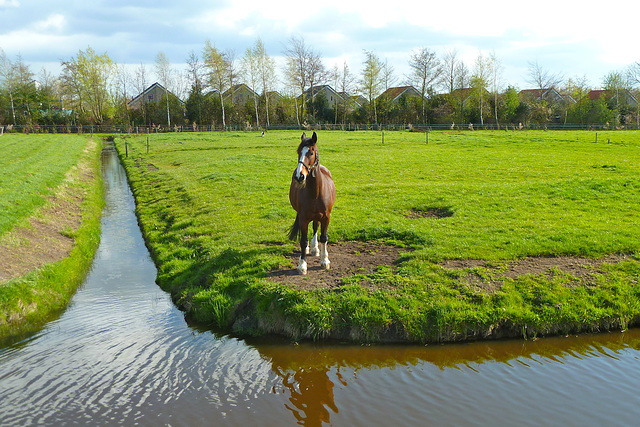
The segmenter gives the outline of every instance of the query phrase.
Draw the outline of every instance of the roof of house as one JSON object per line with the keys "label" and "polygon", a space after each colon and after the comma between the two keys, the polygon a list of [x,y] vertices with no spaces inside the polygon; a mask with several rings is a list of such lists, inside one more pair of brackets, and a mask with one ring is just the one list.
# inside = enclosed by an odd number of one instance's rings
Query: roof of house
{"label": "roof of house", "polygon": [[311,92],[311,88],[307,89],[304,93],[308,96],[311,95],[316,96],[320,91],[325,90],[335,94],[335,96],[341,98],[342,96],[343,95],[337,92],[329,85],[319,85],[313,87],[313,93]]}
{"label": "roof of house", "polygon": [[385,96],[394,101],[400,97],[404,94],[410,96],[415,96],[419,97],[420,95],[418,91],[412,86],[402,86],[396,87],[389,88],[379,96]]}
{"label": "roof of house", "polygon": [[[612,90],[591,90],[587,95],[588,98],[592,100],[597,100],[603,97],[609,97],[613,98],[618,95]],[[638,101],[628,90],[624,89],[620,91],[626,102],[632,105],[637,105]]]}
{"label": "roof of house", "polygon": [[608,95],[609,90],[591,90],[587,95],[589,99],[596,100],[600,99],[603,95],[604,96]]}
{"label": "roof of house", "polygon": [[552,90],[550,88],[547,88],[543,89],[525,89],[520,91],[519,94],[525,96],[533,97],[536,98],[540,98],[546,94],[549,90]]}
{"label": "roof of house", "polygon": [[251,95],[255,93],[249,86],[244,83],[239,83],[241,84],[235,84],[225,91],[223,95],[227,96],[230,94],[235,93],[242,90],[248,91]]}
{"label": "roof of house", "polygon": [[[160,83],[156,82],[155,82],[141,93],[139,94],[128,102],[127,105],[131,105],[133,104],[152,91],[157,88],[162,90],[163,92],[167,90]],[[170,91],[166,91],[170,94],[177,98],[180,102],[185,103],[177,97],[177,96]]]}

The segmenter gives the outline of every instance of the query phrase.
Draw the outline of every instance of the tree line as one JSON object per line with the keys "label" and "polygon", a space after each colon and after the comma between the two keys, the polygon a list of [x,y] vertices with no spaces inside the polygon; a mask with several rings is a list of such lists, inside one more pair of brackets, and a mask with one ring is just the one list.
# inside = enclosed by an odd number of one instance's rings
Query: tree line
{"label": "tree line", "polygon": [[[601,91],[594,92],[584,77],[569,78],[546,69],[535,62],[530,62],[526,80],[530,87],[523,91],[504,83],[502,62],[493,54],[480,53],[473,64],[466,64],[453,49],[439,56],[427,47],[415,49],[407,59],[410,73],[399,77],[392,66],[373,51],[362,51],[362,72],[355,74],[346,62],[328,67],[319,51],[308,45],[302,37],[289,38],[283,49],[284,64],[279,68],[259,38],[240,55],[233,50],[222,50],[207,39],[200,53],[190,52],[185,60],[187,69],[177,70],[162,51],[158,53],[152,66],[141,64],[134,69],[118,64],[106,53],[97,53],[90,46],[61,63],[62,71],[57,77],[43,69],[36,75],[20,56],[10,59],[0,47],[0,124],[29,126],[83,124],[104,124],[164,126],[267,127],[279,125],[335,124],[411,124],[415,125],[448,124],[492,126],[570,123],[621,126],[639,123],[640,61],[621,71],[614,71],[603,77]],[[152,102],[144,98],[141,108],[130,108],[130,102],[157,81],[163,89],[162,98]],[[405,95],[396,97],[392,88],[411,87]],[[244,91],[242,96],[233,95],[240,90]]]}

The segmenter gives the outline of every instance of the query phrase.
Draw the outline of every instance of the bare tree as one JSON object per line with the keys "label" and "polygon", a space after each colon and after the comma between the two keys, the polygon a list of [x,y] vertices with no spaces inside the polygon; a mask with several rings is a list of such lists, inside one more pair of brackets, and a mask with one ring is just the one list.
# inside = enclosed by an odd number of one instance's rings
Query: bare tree
{"label": "bare tree", "polygon": [[615,100],[616,106],[615,110],[616,112],[616,120],[620,123],[620,96],[632,87],[632,86],[628,78],[628,74],[615,71],[607,74],[603,79],[603,88],[609,92]]}
{"label": "bare tree", "polygon": [[187,66],[186,73],[187,71],[188,80],[193,84],[197,84],[202,85],[203,81],[204,68],[204,64],[200,62],[200,58],[194,51],[190,51],[187,57],[186,62]]}
{"label": "bare tree", "polygon": [[460,60],[458,60],[456,50],[453,49],[446,52],[443,58],[441,65],[441,83],[442,87],[447,93],[451,93],[454,91],[456,84],[456,77],[459,70]]}
{"label": "bare tree", "polygon": [[144,91],[147,89],[148,81],[146,66],[142,62],[139,67],[135,71],[135,75],[133,80],[134,88],[137,92],[143,96],[142,103],[143,116],[144,124],[147,125],[149,124],[148,116],[147,99],[144,95]]}
{"label": "bare tree", "polygon": [[269,56],[261,39],[257,39],[255,48],[258,59],[259,70],[259,74],[261,82],[263,96],[265,97],[265,101],[266,123],[268,128],[270,125],[269,109],[270,103],[270,98],[269,100],[270,93],[277,82],[275,71],[275,61]]}
{"label": "bare tree", "polygon": [[362,78],[360,82],[360,90],[368,100],[373,112],[374,124],[378,123],[376,103],[376,99],[380,94],[380,90],[383,84],[382,77],[382,72],[383,64],[374,52],[365,50],[365,59],[363,63],[364,67],[362,73]]}
{"label": "bare tree", "polygon": [[442,69],[435,53],[431,51],[426,47],[422,47],[412,54],[409,61],[409,65],[411,69],[411,73],[408,80],[417,88],[421,96],[421,107],[423,120],[426,124],[425,103],[425,98],[429,89],[438,79],[442,73]]}
{"label": "bare tree", "polygon": [[[340,71],[337,64],[334,64],[334,66],[330,74],[331,81],[333,82],[333,87],[337,92],[340,78]],[[338,97],[335,97],[333,106],[334,110],[334,125],[337,124],[338,114]]]}
{"label": "bare tree", "polygon": [[345,125],[347,112],[352,104],[352,99],[350,95],[351,91],[353,90],[353,86],[355,82],[355,77],[350,71],[347,62],[345,61],[341,70],[338,84],[340,93],[342,97],[342,105],[343,113],[342,122],[343,126]]}
{"label": "bare tree", "polygon": [[382,68],[382,73],[383,87],[385,91],[392,87],[396,84],[397,80],[394,67],[389,64],[386,58]]}
{"label": "bare tree", "polygon": [[[629,84],[633,87],[640,85],[640,60],[628,67],[627,72],[627,77]],[[636,112],[636,123],[640,128],[640,104],[638,102]]]}
{"label": "bare tree", "polygon": [[[303,37],[292,36],[289,40],[284,52],[286,59],[286,66],[285,73],[290,83],[296,87],[299,93],[294,95],[296,102],[296,114],[298,114],[297,99],[298,94],[302,96],[302,115],[304,115],[305,105],[305,91],[308,81],[308,73],[311,51],[305,44]],[[300,123],[299,116],[298,117],[298,123]]]}
{"label": "bare tree", "polygon": [[[320,54],[309,49],[309,56],[307,72],[307,79],[309,83],[312,102],[315,101],[316,92],[313,88],[325,83],[329,75],[320,56]],[[315,114],[315,111],[312,112]]]}
{"label": "bare tree", "polygon": [[262,42],[258,40],[255,47],[246,49],[245,54],[241,60],[241,68],[245,83],[249,86],[252,92],[256,119],[256,127],[259,127],[258,103],[256,91],[260,80],[259,69],[259,49],[258,44]]}
{"label": "bare tree", "polygon": [[559,73],[553,73],[540,66],[537,61],[529,62],[528,77],[526,81],[537,89],[543,90],[544,89],[556,89],[561,85],[564,79],[563,75]]}
{"label": "bare tree", "polygon": [[494,116],[496,125],[499,129],[498,112],[498,95],[500,91],[501,80],[502,66],[500,62],[497,58],[494,51],[492,52],[489,57],[487,61],[487,65],[489,73],[490,83],[491,89],[494,99]]}
{"label": "bare tree", "polygon": [[629,66],[627,70],[627,78],[631,85],[634,86],[640,85],[640,61],[638,61]]}
{"label": "bare tree", "polygon": [[160,51],[157,55],[155,61],[155,68],[156,74],[161,83],[164,87],[165,91],[166,105],[167,118],[168,128],[171,129],[170,113],[169,98],[169,85],[171,84],[172,76],[172,72],[171,68],[170,63],[164,52]]}
{"label": "bare tree", "polygon": [[[125,66],[121,65],[122,66],[116,66],[115,75],[115,83],[117,96],[114,97],[117,101],[116,105],[121,105],[117,108],[122,114],[123,117],[129,125],[130,121],[129,111],[127,107],[128,97],[128,86],[131,81],[131,77],[128,71]],[[122,110],[119,110],[121,106]]]}
{"label": "bare tree", "polygon": [[16,119],[14,99],[14,94],[18,84],[16,70],[13,64],[6,56],[5,52],[0,47],[0,77],[2,85],[9,95],[13,121],[13,125],[16,126]]}
{"label": "bare tree", "polygon": [[471,79],[471,86],[475,95],[479,102],[479,109],[481,125],[484,125],[484,96],[491,77],[490,61],[480,53],[475,62],[473,72]]}
{"label": "bare tree", "polygon": [[234,75],[233,68],[233,62],[228,53],[221,52],[207,40],[205,44],[203,55],[205,65],[208,71],[208,77],[209,83],[219,94],[221,104],[223,127],[226,127],[224,99],[223,93],[227,88],[231,87]]}

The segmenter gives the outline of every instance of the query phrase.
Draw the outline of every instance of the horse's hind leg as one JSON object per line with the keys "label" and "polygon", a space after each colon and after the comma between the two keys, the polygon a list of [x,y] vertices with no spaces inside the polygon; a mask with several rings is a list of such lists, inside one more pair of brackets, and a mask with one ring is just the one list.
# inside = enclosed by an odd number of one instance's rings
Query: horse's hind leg
{"label": "horse's hind leg", "polygon": [[313,221],[313,235],[310,246],[310,255],[315,256],[319,256],[320,252],[318,246],[318,235],[319,222],[317,221]]}
{"label": "horse's hind leg", "polygon": [[328,257],[327,244],[328,240],[327,231],[329,223],[329,218],[327,218],[322,220],[321,225],[320,248],[321,263],[320,264],[323,269],[329,270],[330,266],[330,262]]}
{"label": "horse's hind leg", "polygon": [[305,275],[307,274],[307,266],[306,257],[308,246],[308,223],[300,222],[301,234],[300,244],[301,250],[301,254],[299,259],[299,263],[297,269],[300,274]]}

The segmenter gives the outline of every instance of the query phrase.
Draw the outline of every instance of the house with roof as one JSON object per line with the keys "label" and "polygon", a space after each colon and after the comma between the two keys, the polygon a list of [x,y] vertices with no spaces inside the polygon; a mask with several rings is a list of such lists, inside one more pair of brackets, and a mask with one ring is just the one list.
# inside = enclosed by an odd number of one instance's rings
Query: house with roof
{"label": "house with roof", "polygon": [[421,98],[420,92],[412,86],[401,86],[399,87],[393,87],[388,89],[381,94],[378,99],[384,98],[388,99],[392,103],[397,103],[404,97],[405,99],[412,98]]}
{"label": "house with roof", "polygon": [[[313,99],[320,94],[324,95],[329,105],[333,105],[340,102],[344,100],[343,96],[334,90],[331,86],[327,85],[319,85],[314,87],[312,92],[311,87],[304,92],[305,99],[309,100]],[[301,98],[302,96],[298,97]]]}
{"label": "house with roof", "polygon": [[354,104],[355,108],[358,108],[368,103],[367,99],[363,96],[359,94],[354,95],[350,95],[345,92],[339,92],[339,94],[344,100],[348,100]]}
{"label": "house with roof", "polygon": [[234,105],[239,106],[244,106],[248,102],[253,102],[255,96],[257,98],[260,96],[245,84],[241,83],[232,86],[223,93],[223,96],[226,102],[231,101]]}
{"label": "house with roof", "polygon": [[159,104],[167,92],[169,96],[174,98],[178,100],[182,105],[184,102],[171,92],[166,90],[162,85],[156,82],[132,99],[127,103],[127,107],[131,110],[135,110],[140,109],[145,105],[150,104]]}
{"label": "house with roof", "polygon": [[638,101],[631,93],[631,92],[625,89],[620,90],[593,90],[588,93],[587,96],[589,99],[594,100],[603,99],[608,102],[618,103],[624,106],[632,108],[638,108]]}
{"label": "house with roof", "polygon": [[576,101],[569,95],[563,95],[558,92],[555,88],[546,88],[542,89],[527,89],[519,91],[519,96],[521,100],[526,101],[546,101],[549,105],[553,105],[565,102],[575,103]]}
{"label": "house with roof", "polygon": [[[474,96],[476,89],[474,88],[469,87],[463,88],[455,89],[449,93],[448,97],[452,98],[457,101],[457,105],[463,106]],[[490,99],[491,95],[487,89],[483,89],[485,99]]]}

